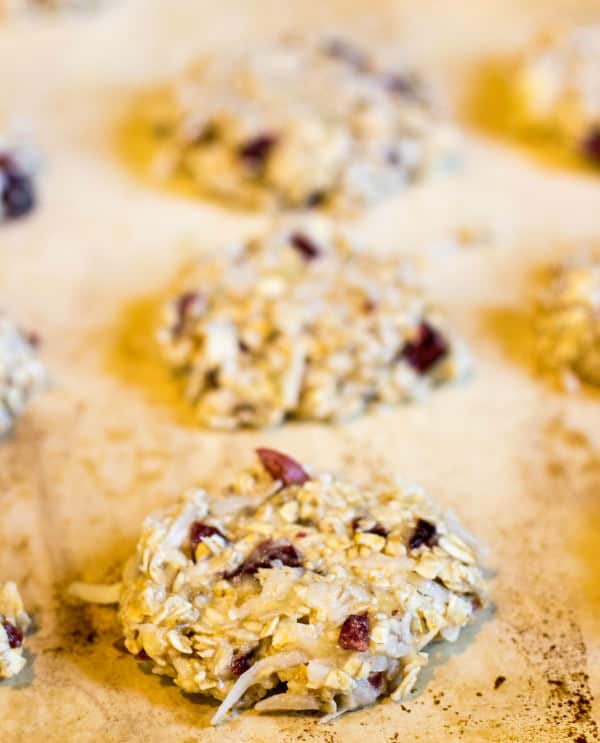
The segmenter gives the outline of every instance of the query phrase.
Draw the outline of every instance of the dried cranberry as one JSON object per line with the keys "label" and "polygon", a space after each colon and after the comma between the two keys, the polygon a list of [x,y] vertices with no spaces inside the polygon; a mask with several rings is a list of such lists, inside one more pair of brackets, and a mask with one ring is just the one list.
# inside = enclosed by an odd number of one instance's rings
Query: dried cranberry
{"label": "dried cranberry", "polygon": [[258,544],[255,548],[239,567],[224,577],[229,579],[245,575],[253,575],[260,569],[269,569],[273,567],[273,563],[277,561],[288,567],[300,567],[302,564],[302,558],[300,553],[293,544],[285,540],[276,540],[268,539]]}
{"label": "dried cranberry", "polygon": [[588,133],[582,143],[582,152],[592,163],[600,165],[600,126],[596,126]]}
{"label": "dried cranberry", "polygon": [[176,318],[176,322],[173,328],[173,334],[177,336],[180,335],[183,330],[189,311],[194,303],[198,300],[199,296],[197,292],[189,291],[182,294],[175,300]]}
{"label": "dried cranberry", "polygon": [[362,517],[358,517],[352,520],[352,528],[354,532],[358,531],[362,533],[369,533],[381,536],[385,538],[388,536],[389,532],[383,525],[376,521],[371,528],[361,528],[360,523],[363,519]]}
{"label": "dried cranberry", "polygon": [[146,661],[150,660],[150,656],[147,653],[143,647],[135,656],[135,658],[142,661]]}
{"label": "dried cranberry", "polygon": [[380,689],[382,685],[383,681],[383,672],[378,672],[371,674],[368,678],[369,683],[376,689]]}
{"label": "dried cranberry", "polygon": [[366,72],[369,68],[368,60],[365,54],[359,49],[345,40],[334,38],[327,43],[324,49],[326,54],[347,64],[353,68],[358,72]]}
{"label": "dried cranberry", "polygon": [[369,646],[370,626],[370,620],[368,612],[360,614],[352,614],[347,617],[341,628],[338,643],[343,649],[350,650],[355,650],[361,652],[367,651]]}
{"label": "dried cranberry", "polygon": [[23,633],[21,629],[6,620],[1,623],[7,635],[9,646],[14,649],[21,647],[23,642]]}
{"label": "dried cranberry", "polygon": [[195,560],[195,556],[196,548],[203,538],[217,535],[226,540],[226,538],[218,528],[195,520],[190,527],[190,542],[193,559]]}
{"label": "dried cranberry", "polygon": [[31,347],[35,348],[39,348],[42,343],[42,339],[40,335],[34,331],[26,331],[24,334],[26,340]]}
{"label": "dried cranberry", "polygon": [[278,139],[273,134],[263,134],[252,138],[241,145],[239,149],[239,157],[255,167],[262,166],[270,154]]}
{"label": "dried cranberry", "polygon": [[267,448],[258,448],[256,452],[263,466],[273,478],[282,482],[284,486],[297,485],[302,485],[310,479],[306,472],[300,464],[290,457],[278,451]]}
{"label": "dried cranberry", "polygon": [[423,322],[419,327],[417,336],[415,340],[407,342],[402,350],[401,357],[420,374],[424,374],[435,364],[447,355],[449,350],[448,345],[442,335],[427,323]]}
{"label": "dried cranberry", "polygon": [[292,245],[300,254],[307,261],[313,260],[319,257],[323,252],[317,244],[303,233],[299,232],[295,232],[290,237],[290,241]]}
{"label": "dried cranberry", "polygon": [[12,157],[5,155],[0,157],[0,169],[2,185],[0,192],[4,215],[8,218],[16,218],[24,216],[34,208],[36,199],[34,186],[31,177],[24,172]]}
{"label": "dried cranberry", "polygon": [[423,545],[430,547],[434,546],[437,540],[437,533],[436,526],[427,520],[422,519],[418,519],[417,523],[414,530],[409,539],[409,548],[413,551]]}
{"label": "dried cranberry", "polygon": [[255,650],[253,649],[244,654],[236,656],[232,660],[230,666],[231,673],[236,676],[240,676],[251,667]]}

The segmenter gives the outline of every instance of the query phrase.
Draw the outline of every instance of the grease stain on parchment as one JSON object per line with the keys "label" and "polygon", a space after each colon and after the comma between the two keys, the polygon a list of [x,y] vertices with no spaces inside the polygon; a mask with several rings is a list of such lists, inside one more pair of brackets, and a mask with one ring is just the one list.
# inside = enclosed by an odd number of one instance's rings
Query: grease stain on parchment
{"label": "grease stain on parchment", "polygon": [[161,356],[156,336],[160,323],[162,310],[165,303],[174,296],[180,279],[173,279],[166,289],[138,296],[126,302],[121,309],[116,325],[109,337],[106,361],[107,371],[128,385],[139,389],[147,401],[168,410],[178,423],[197,427],[192,405],[184,400],[183,385]]}

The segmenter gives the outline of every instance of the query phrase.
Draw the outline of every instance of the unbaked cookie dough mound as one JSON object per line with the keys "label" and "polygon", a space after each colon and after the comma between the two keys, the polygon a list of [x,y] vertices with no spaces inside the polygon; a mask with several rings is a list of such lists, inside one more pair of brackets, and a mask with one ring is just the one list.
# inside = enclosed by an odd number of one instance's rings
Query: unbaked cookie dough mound
{"label": "unbaked cookie dough mound", "polygon": [[36,346],[38,341],[36,337],[27,335],[16,327],[5,315],[0,312],[0,438],[10,431],[17,417],[22,413],[28,402],[44,388],[46,383],[46,368],[37,356]]}
{"label": "unbaked cookie dough mound", "polygon": [[559,32],[545,36],[523,59],[518,78],[518,87],[525,114],[532,124],[540,126],[552,132],[571,149],[580,153],[593,164],[600,166],[600,24],[575,28],[567,32]]}
{"label": "unbaked cookie dough mound", "polygon": [[538,298],[536,313],[536,324],[537,356],[542,369],[554,375],[569,389],[577,385],[578,379],[593,385],[600,385],[600,254],[570,261],[556,268]]}
{"label": "unbaked cookie dough mound", "polygon": [[411,692],[421,669],[428,663],[427,645],[436,640],[454,641],[486,602],[484,582],[470,539],[419,487],[383,477],[362,487],[328,473],[318,474],[285,455],[270,449],[257,449],[260,462],[212,495],[198,489],[188,492],[178,504],[145,520],[136,553],[125,569],[119,608],[128,651],[152,661],[156,673],[172,677],[183,690],[211,695],[222,702],[212,722],[223,722],[232,709],[253,707],[257,710],[314,710],[330,717],[370,704],[384,695],[400,701]]}
{"label": "unbaked cookie dough mound", "polygon": [[341,232],[301,220],[298,228],[279,230],[200,262],[187,290],[167,305],[164,326],[158,335],[162,351],[201,425],[217,428],[258,427],[278,424],[287,418],[338,421],[360,414],[372,403],[394,404],[422,398],[434,386],[464,377],[469,367],[468,354],[437,311],[431,309],[402,259],[359,251]]}
{"label": "unbaked cookie dough mound", "polygon": [[0,585],[0,679],[10,678],[18,674],[26,665],[26,661],[23,655],[23,643],[24,635],[30,624],[30,619],[24,608],[22,600],[15,582],[8,582]]}
{"label": "unbaked cookie dough mound", "polygon": [[349,207],[378,201],[409,183],[427,178],[433,168],[451,161],[456,153],[456,133],[435,114],[420,80],[409,70],[387,71],[358,47],[337,39],[312,41],[291,41],[235,54],[222,54],[199,62],[173,83],[166,96],[159,95],[146,111],[147,125],[157,145],[154,171],[164,178],[181,173],[192,179],[200,192],[231,202],[252,206],[276,205],[293,208],[325,205]]}

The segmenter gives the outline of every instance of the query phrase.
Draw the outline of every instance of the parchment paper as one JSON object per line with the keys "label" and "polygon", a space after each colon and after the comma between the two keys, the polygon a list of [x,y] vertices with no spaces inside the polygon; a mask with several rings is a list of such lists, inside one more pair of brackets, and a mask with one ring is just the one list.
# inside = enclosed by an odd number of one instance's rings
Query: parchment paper
{"label": "parchment paper", "polygon": [[[15,681],[0,683],[0,741],[17,741],[328,741],[578,741],[597,741],[600,683],[600,417],[600,399],[584,391],[569,398],[550,389],[532,370],[527,311],[532,272],[554,258],[600,238],[600,178],[541,165],[519,148],[470,130],[466,143],[467,165],[464,172],[404,194],[358,218],[355,225],[369,242],[417,257],[426,272],[427,285],[472,346],[477,370],[471,382],[435,393],[427,403],[369,415],[344,426],[292,425],[264,432],[221,435],[194,429],[174,405],[147,340],[130,334],[150,329],[156,300],[186,257],[263,226],[267,217],[236,213],[153,188],[123,163],[116,144],[116,127],[136,90],[167,78],[197,52],[293,29],[343,30],[398,53],[404,48],[432,77],[447,107],[457,109],[479,65],[489,57],[514,54],[534,30],[551,20],[568,23],[600,13],[599,3],[482,0],[478,2],[296,1],[131,0],[62,20],[22,18],[0,30],[0,109],[28,123],[46,161],[41,179],[42,206],[32,219],[0,230],[0,293],[2,304],[25,325],[41,332],[55,387],[26,414],[12,440],[0,443],[0,580],[18,580],[37,629],[27,640],[29,667]],[[142,517],[192,483],[214,479],[250,460],[257,444],[275,446],[315,465],[360,478],[383,466],[421,482],[489,546],[488,564],[495,607],[455,645],[437,648],[412,700],[402,705],[384,703],[322,726],[312,717],[243,715],[217,731],[207,726],[214,708],[154,675],[121,649],[115,611],[68,602],[63,589],[73,579],[110,581],[118,577],[120,562],[131,552]],[[459,250],[443,246],[441,238],[458,225],[498,226],[493,243]]]}

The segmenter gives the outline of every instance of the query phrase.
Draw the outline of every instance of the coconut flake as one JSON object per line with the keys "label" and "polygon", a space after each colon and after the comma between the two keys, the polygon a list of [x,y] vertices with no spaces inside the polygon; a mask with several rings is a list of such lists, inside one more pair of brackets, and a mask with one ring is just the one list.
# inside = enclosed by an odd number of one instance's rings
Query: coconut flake
{"label": "coconut flake", "polygon": [[72,596],[77,598],[85,602],[99,604],[114,604],[119,603],[122,583],[120,582],[109,584],[96,584],[75,581],[68,588],[68,593]]}
{"label": "coconut flake", "polygon": [[319,701],[311,695],[284,693],[268,697],[260,701],[255,705],[255,709],[260,712],[267,711],[292,710],[318,710],[320,706]]}
{"label": "coconut flake", "polygon": [[247,690],[251,686],[262,676],[267,676],[280,670],[287,669],[305,662],[307,658],[306,654],[299,651],[291,651],[268,656],[260,660],[239,677],[213,717],[210,723],[217,725],[223,722],[231,708],[238,702]]}

